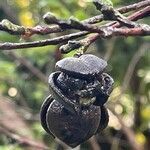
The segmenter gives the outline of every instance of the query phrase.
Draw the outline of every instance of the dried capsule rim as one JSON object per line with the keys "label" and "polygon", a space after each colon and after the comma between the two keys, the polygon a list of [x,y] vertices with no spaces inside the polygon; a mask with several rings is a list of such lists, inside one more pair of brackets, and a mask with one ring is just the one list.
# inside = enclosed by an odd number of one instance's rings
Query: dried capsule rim
{"label": "dried capsule rim", "polygon": [[65,72],[67,74],[80,78],[92,78],[102,73],[106,67],[107,66],[107,62],[104,60],[96,56],[89,54],[84,54],[86,55],[82,55],[78,58],[72,57],[68,57],[61,60],[56,63],[56,68],[60,71]]}
{"label": "dried capsule rim", "polygon": [[109,122],[109,116],[107,108],[103,105],[104,106],[99,107],[101,108],[101,117],[99,126],[96,132],[97,133],[98,133],[105,129],[107,126]]}
{"label": "dried capsule rim", "polygon": [[73,100],[69,100],[61,91],[57,86],[56,84],[56,80],[58,77],[58,75],[62,72],[53,72],[55,73],[50,74],[49,79],[49,88],[52,95],[54,99],[55,99],[65,106],[66,106],[67,109],[73,113],[75,113],[78,107],[79,107],[77,103],[76,105],[75,101],[74,103]]}
{"label": "dried capsule rim", "polygon": [[41,124],[45,131],[54,137],[54,136],[50,131],[49,129],[46,121],[46,117],[47,111],[52,101],[54,100],[50,94],[44,101],[41,107],[40,112],[40,116]]}

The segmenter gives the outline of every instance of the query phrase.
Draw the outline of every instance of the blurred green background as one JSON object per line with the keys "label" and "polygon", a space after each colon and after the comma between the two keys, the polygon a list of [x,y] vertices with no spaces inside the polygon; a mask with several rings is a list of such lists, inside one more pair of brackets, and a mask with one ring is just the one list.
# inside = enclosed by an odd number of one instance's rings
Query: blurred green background
{"label": "blurred green background", "polygon": [[[43,101],[49,94],[47,79],[50,73],[54,71],[55,63],[63,57],[73,56],[72,52],[66,55],[61,55],[59,51],[58,52],[59,45],[55,46],[49,46],[40,48],[20,49],[9,52],[0,51],[0,150],[8,150],[39,149],[21,145],[8,134],[8,136],[5,131],[9,130],[9,133],[13,133],[33,139],[33,140],[46,145],[52,150],[58,149],[63,149],[62,146],[46,133],[42,128],[39,121],[39,113],[40,107]],[[150,142],[150,57],[149,46],[150,37],[115,37],[110,39],[101,39],[91,45],[87,52],[92,53],[107,60],[109,65],[107,69],[108,73],[114,78],[115,82],[114,89],[107,105],[113,108],[116,113],[120,115],[125,124],[135,132],[135,140],[140,144],[146,147]],[[81,20],[100,14],[91,3],[84,0],[0,0],[0,21],[3,19],[8,19],[16,24],[28,27],[32,27],[38,25],[44,25],[42,17],[46,12],[50,11],[54,13],[60,18],[65,19],[74,16]],[[120,124],[114,115],[110,111],[110,117],[109,126],[101,133],[96,138],[102,150],[128,150],[132,149],[125,135],[122,131]],[[35,35],[28,39],[17,36],[13,36],[4,32],[0,32],[0,42],[21,42],[52,38],[64,33],[62,33],[43,36]],[[138,0],[128,0],[124,1],[118,0],[111,0],[116,8],[136,2]],[[86,142],[80,146],[80,150],[92,150],[91,142]],[[138,22],[148,23],[150,20],[146,19],[141,20]]]}

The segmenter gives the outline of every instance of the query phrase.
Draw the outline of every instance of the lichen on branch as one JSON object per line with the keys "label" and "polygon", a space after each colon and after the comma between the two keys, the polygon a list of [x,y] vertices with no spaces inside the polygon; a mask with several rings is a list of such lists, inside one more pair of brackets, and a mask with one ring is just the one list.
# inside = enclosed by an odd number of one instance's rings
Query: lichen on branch
{"label": "lichen on branch", "polygon": [[[35,34],[38,34],[43,36],[48,34],[55,33],[63,32],[70,29],[72,33],[66,35],[60,36],[50,39],[43,40],[30,42],[18,43],[0,43],[0,50],[6,50],[19,49],[35,47],[39,47],[51,45],[63,44],[65,42],[69,42],[60,48],[62,53],[67,53],[75,49],[82,49],[82,52],[85,52],[89,45],[99,38],[110,38],[113,36],[150,36],[150,25],[141,23],[136,23],[137,20],[144,18],[149,17],[150,13],[150,0],[147,0],[126,6],[116,9],[115,10],[110,0],[106,1],[100,0],[93,0],[93,3],[96,7],[101,13],[100,15],[92,17],[82,21],[80,21],[76,18],[72,17],[67,20],[63,20],[59,18],[54,14],[50,12],[46,13],[43,17],[43,21],[47,24],[43,26],[38,25],[32,28],[28,28],[11,23],[9,20],[2,20],[0,23],[0,31],[3,31],[13,35],[19,35],[28,38]],[[123,16],[123,14],[131,11],[135,12],[128,16]],[[103,26],[99,23],[103,21]],[[111,21],[108,23],[104,21],[106,21]],[[79,30],[81,32],[75,32]],[[74,40],[73,42],[70,40]],[[80,40],[77,39],[80,38]]]}

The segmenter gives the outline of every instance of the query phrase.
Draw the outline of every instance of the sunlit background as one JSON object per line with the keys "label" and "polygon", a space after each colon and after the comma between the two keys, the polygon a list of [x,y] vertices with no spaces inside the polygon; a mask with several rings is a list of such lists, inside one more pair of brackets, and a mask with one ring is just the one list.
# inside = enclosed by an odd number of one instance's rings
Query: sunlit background
{"label": "sunlit background", "polygon": [[[102,150],[128,150],[132,149],[119,121],[115,114],[120,117],[123,122],[130,130],[134,132],[136,142],[146,147],[150,142],[150,51],[150,43],[149,45],[150,37],[116,37],[109,39],[100,39],[90,46],[87,52],[91,53],[108,60],[107,72],[114,78],[115,82],[114,89],[108,101],[107,106],[115,112],[113,113],[109,110],[110,119],[108,127],[103,132],[96,136],[96,139]],[[61,150],[62,146],[46,133],[42,128],[39,121],[39,113],[40,107],[43,101],[49,94],[47,79],[50,73],[54,71],[55,63],[63,57],[73,56],[74,51],[66,55],[61,55],[58,49],[59,45],[55,46],[51,46],[36,48],[14,50],[10,52],[6,51],[0,51],[0,150],[15,150],[32,149],[32,147],[27,147],[23,145],[20,145],[18,141],[14,140],[10,133],[17,135],[26,137],[47,146],[52,150]],[[0,0],[0,21],[3,19],[7,19],[16,24],[28,27],[33,27],[37,25],[44,25],[42,17],[46,12],[51,11],[61,18],[66,19],[73,15],[80,20],[82,20],[99,14],[99,11],[97,11],[90,1],[86,0]],[[5,32],[0,32],[0,42],[21,42],[52,38],[62,34],[61,33],[42,36],[35,35],[27,39],[23,37],[10,35]],[[124,1],[120,0],[112,0],[114,7],[118,8],[118,7],[137,2],[137,0],[128,0]],[[80,147],[81,150],[92,150],[91,141],[83,143]],[[146,19],[140,20],[140,22],[148,23],[150,20]],[[35,72],[32,68],[37,68],[38,72]]]}

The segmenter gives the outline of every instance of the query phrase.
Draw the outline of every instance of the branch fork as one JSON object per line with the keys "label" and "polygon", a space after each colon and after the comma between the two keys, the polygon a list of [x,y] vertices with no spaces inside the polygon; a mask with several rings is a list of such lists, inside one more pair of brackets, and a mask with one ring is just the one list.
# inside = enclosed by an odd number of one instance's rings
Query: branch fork
{"label": "branch fork", "polygon": [[[46,40],[37,41],[21,43],[0,43],[0,50],[8,50],[28,48],[35,47],[39,47],[51,45],[64,44],[64,42],[69,42],[59,48],[62,53],[67,53],[75,49],[80,49],[84,53],[87,49],[89,45],[99,38],[109,38],[113,36],[150,36],[150,26],[147,24],[141,24],[134,22],[140,19],[150,16],[150,0],[147,0],[126,6],[118,9],[114,9],[112,4],[110,0],[105,1],[101,0],[93,0],[93,3],[96,7],[102,14],[93,17],[85,20],[81,21],[73,17],[72,17],[67,20],[63,20],[59,19],[56,15],[50,12],[46,13],[43,18],[47,26],[41,26],[39,25],[32,28],[24,28],[26,27],[16,25],[7,20],[0,21],[0,31],[3,31],[13,35],[19,35],[25,38],[25,39],[30,37],[36,34],[42,35],[42,36],[53,33],[57,33],[62,32],[66,30],[70,30],[75,33],[73,33]],[[123,14],[131,11],[136,11],[126,18]],[[102,26],[98,25],[103,21],[110,21],[110,23],[107,23]],[[81,31],[79,32],[74,32],[74,29]],[[79,40],[78,38],[83,38]]]}

